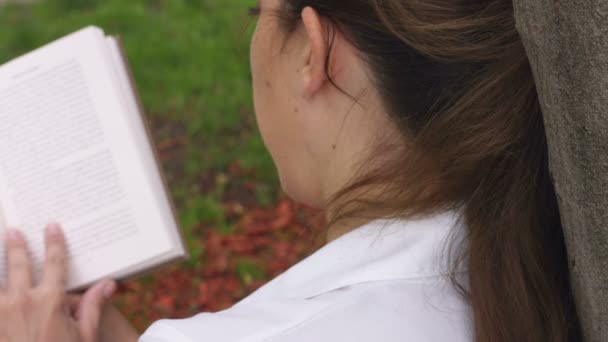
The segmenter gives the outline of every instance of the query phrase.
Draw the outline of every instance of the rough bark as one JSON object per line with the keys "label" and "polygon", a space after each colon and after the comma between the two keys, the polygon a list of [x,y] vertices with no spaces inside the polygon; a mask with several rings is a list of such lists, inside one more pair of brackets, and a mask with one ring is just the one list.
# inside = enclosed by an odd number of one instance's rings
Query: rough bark
{"label": "rough bark", "polygon": [[608,341],[608,0],[514,0],[517,28],[523,40],[532,66],[544,115],[548,139],[551,171],[558,197],[570,263],[571,280],[586,342]]}

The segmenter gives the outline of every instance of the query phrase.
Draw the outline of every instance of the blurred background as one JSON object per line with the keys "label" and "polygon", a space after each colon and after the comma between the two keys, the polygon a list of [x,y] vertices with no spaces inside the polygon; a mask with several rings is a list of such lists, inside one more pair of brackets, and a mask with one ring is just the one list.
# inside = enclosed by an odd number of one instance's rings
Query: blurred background
{"label": "blurred background", "polygon": [[167,267],[151,275],[121,283],[115,303],[141,331],[156,319],[188,317],[202,311],[217,311],[228,307],[318,248],[322,242],[322,215],[314,210],[293,203],[281,191],[275,169],[259,135],[252,107],[251,86],[248,55],[250,39],[256,20],[248,15],[248,8],[256,5],[256,0],[0,0],[0,64],[87,25],[98,25],[109,35],[118,35],[122,38],[145,108],[162,165],[192,257],[183,264]]}

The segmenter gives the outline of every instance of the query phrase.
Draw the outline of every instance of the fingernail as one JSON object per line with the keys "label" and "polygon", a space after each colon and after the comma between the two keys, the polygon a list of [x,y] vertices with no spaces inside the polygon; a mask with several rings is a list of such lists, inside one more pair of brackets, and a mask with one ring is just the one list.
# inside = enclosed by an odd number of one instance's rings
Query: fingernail
{"label": "fingernail", "polygon": [[61,233],[61,228],[59,224],[55,223],[49,223],[46,228],[47,234],[49,234],[51,236],[59,236]]}
{"label": "fingernail", "polygon": [[15,229],[8,229],[6,232],[6,239],[11,242],[20,242],[22,239],[22,235],[20,231]]}
{"label": "fingernail", "polygon": [[104,286],[103,293],[105,298],[108,299],[113,295],[116,289],[116,283],[113,281],[108,281]]}

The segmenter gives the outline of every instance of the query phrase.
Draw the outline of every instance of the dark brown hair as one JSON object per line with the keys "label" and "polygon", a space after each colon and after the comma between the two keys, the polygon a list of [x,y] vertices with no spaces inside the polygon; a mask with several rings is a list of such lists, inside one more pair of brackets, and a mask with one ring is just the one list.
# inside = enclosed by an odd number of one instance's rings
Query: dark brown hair
{"label": "dark brown hair", "polygon": [[[283,0],[280,18],[287,33],[292,32],[298,25],[301,12],[307,5],[313,8],[358,49],[393,120],[403,133],[403,144],[396,146],[380,146],[369,158],[382,158],[382,162],[366,161],[368,168],[332,198],[328,205],[334,214],[329,224],[352,217],[405,218],[458,207],[463,208],[466,236],[463,253],[452,261],[453,269],[460,263],[468,262],[469,286],[461,286],[452,272],[452,282],[473,308],[476,342],[553,342],[580,341],[580,331],[570,286],[567,261],[556,197],[549,173],[545,132],[534,80],[524,48],[516,30],[511,0],[505,0],[347,0]],[[383,188],[381,198],[368,198],[362,189]],[[369,171],[369,164],[378,166]]]}

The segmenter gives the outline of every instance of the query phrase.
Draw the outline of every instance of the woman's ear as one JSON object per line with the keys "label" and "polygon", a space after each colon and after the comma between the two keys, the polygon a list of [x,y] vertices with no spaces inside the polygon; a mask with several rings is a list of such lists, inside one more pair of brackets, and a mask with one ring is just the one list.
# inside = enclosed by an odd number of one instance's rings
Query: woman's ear
{"label": "woman's ear", "polygon": [[312,98],[328,79],[326,72],[328,69],[327,62],[328,64],[329,44],[328,38],[329,36],[328,27],[324,24],[323,19],[312,7],[307,7],[303,9],[301,16],[306,35],[307,42],[305,52],[305,64],[302,70],[303,74],[303,88],[305,98]]}

